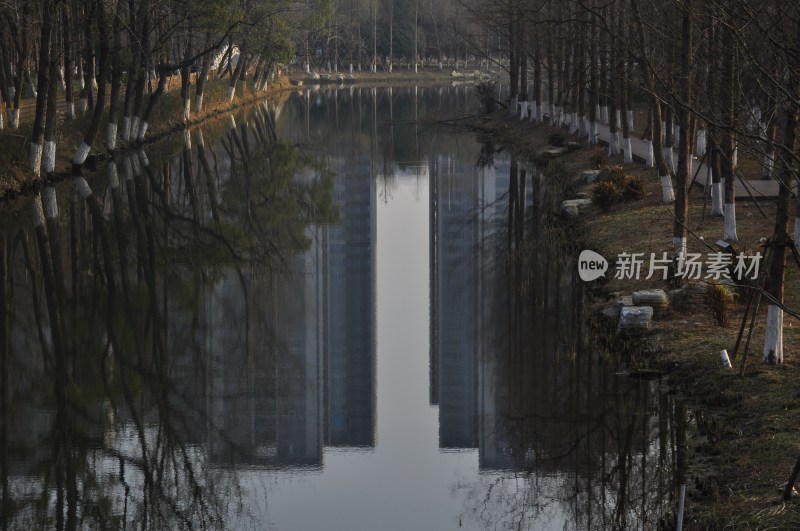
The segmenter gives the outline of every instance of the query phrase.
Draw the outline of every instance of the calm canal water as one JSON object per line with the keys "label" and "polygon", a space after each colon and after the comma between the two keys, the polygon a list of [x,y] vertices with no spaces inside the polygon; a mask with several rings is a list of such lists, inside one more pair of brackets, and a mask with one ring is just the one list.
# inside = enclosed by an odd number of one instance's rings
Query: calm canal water
{"label": "calm canal water", "polygon": [[618,367],[589,336],[582,287],[563,233],[549,215],[560,194],[558,183],[472,132],[429,124],[424,118],[475,111],[474,89],[462,86],[307,90],[279,104],[263,104],[113,162],[88,179],[94,195],[84,202],[69,182],[56,188],[58,213],[37,230],[30,208],[3,214],[1,414],[2,529],[275,529],[284,530],[615,529],[656,528],[675,508],[673,479],[687,415],[658,382],[617,377]]}

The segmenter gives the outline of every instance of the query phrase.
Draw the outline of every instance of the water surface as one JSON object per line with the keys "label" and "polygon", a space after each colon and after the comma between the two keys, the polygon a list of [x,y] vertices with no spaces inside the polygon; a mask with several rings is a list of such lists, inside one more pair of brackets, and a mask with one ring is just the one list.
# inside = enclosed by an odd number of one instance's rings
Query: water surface
{"label": "water surface", "polygon": [[651,529],[674,508],[673,478],[687,415],[657,382],[618,377],[619,364],[589,334],[583,290],[565,234],[550,214],[562,193],[551,173],[522,162],[473,132],[437,126],[423,118],[463,115],[477,106],[470,86],[307,90],[279,103],[263,104],[141,152],[125,154],[88,180],[95,195],[83,202],[68,183],[57,188],[59,215],[37,230],[27,209],[20,215],[7,214],[3,236],[2,439],[2,528],[297,529]]}

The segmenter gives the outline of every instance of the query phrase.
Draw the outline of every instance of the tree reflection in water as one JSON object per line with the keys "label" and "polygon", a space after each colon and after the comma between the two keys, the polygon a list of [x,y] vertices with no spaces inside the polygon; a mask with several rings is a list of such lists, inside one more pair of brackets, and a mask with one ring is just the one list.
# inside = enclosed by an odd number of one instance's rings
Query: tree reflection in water
{"label": "tree reflection in water", "polygon": [[[185,134],[181,147],[163,147],[155,165],[140,151],[109,162],[101,175],[92,179],[93,190],[83,178],[75,177],[75,190],[47,188],[32,201],[33,225],[2,235],[0,398],[0,454],[2,458],[2,528],[139,528],[143,529],[222,528],[238,518],[247,519],[235,478],[215,465],[255,454],[244,435],[230,431],[230,414],[244,397],[224,397],[225,384],[218,382],[221,355],[234,350],[241,361],[227,366],[255,385],[261,369],[251,353],[262,343],[276,345],[268,330],[250,330],[251,296],[261,294],[298,252],[312,245],[310,226],[337,218],[331,202],[332,176],[276,138],[273,111],[265,105],[257,107],[239,127],[229,127],[215,146],[207,147],[201,129]],[[209,406],[226,408],[229,417],[208,415]],[[235,317],[248,324],[243,329],[230,326]],[[227,300],[233,307],[214,308]]]}
{"label": "tree reflection in water", "polygon": [[[583,285],[574,275],[571,242],[547,214],[557,209],[561,195],[556,165],[542,173],[484,139],[423,126],[406,118],[452,109],[452,98],[467,101],[468,87],[375,89],[352,87],[300,94],[283,110],[262,105],[241,114],[112,161],[94,179],[43,191],[32,203],[35,223],[1,233],[0,477],[2,490],[1,528],[253,528],[277,519],[279,500],[303,511],[320,499],[308,493],[326,481],[338,490],[343,481],[387,482],[420,464],[414,455],[390,461],[392,444],[379,448],[377,435],[376,346],[377,210],[413,178],[416,203],[428,201],[430,278],[403,281],[429,282],[430,350],[417,356],[430,381],[407,383],[430,394],[408,417],[437,432],[419,455],[441,457],[436,466],[457,462],[456,477],[473,474],[453,486],[452,476],[436,475],[436,485],[417,485],[425,509],[377,495],[372,507],[354,499],[355,513],[377,515],[388,506],[435,519],[464,509],[461,522],[479,528],[646,528],[672,522],[675,468],[685,468],[686,411],[655,382],[614,376],[619,361],[591,336],[585,321]],[[280,138],[288,136],[327,164],[312,163]],[[314,476],[310,489],[295,489],[293,478]],[[274,116],[283,111],[279,136]],[[438,414],[438,426],[424,424]],[[335,184],[328,166],[340,174]]]}
{"label": "tree reflection in water", "polygon": [[[678,485],[673,482],[685,443],[686,425],[686,407],[669,396],[665,386],[654,380],[625,378],[614,373],[620,362],[614,353],[606,352],[584,318],[584,283],[576,281],[572,259],[576,249],[561,225],[550,218],[563,192],[558,187],[560,167],[552,164],[543,171],[512,159],[508,167],[508,187],[502,199],[505,216],[496,218],[497,228],[485,245],[496,249],[487,255],[503,257],[499,263],[484,262],[484,277],[493,280],[483,288],[483,300],[491,309],[481,311],[492,318],[483,324],[478,359],[482,393],[478,400],[480,473],[476,481],[462,481],[454,486],[454,494],[464,497],[464,517],[485,529],[649,529],[672,525]],[[479,166],[485,166],[486,149],[479,156]]]}

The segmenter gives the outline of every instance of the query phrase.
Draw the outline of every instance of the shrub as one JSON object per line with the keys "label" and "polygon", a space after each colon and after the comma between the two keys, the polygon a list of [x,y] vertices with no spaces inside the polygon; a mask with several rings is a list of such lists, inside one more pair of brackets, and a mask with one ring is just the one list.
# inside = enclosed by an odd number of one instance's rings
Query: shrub
{"label": "shrub", "polygon": [[638,176],[626,175],[623,179],[622,195],[624,201],[632,201],[641,200],[644,196],[644,187],[641,178]]}
{"label": "shrub", "polygon": [[622,200],[622,193],[616,183],[612,181],[597,181],[594,186],[592,193],[592,202],[606,211],[610,210],[614,205]]}
{"label": "shrub", "polygon": [[597,152],[590,157],[590,161],[593,167],[599,169],[608,164],[608,160],[606,156],[603,152]]}
{"label": "shrub", "polygon": [[497,109],[497,100],[496,81],[482,81],[475,86],[478,93],[481,105],[485,113],[490,113]]}
{"label": "shrub", "polygon": [[548,137],[548,143],[555,147],[563,147],[566,142],[566,137],[563,133],[559,132],[552,132]]}
{"label": "shrub", "polygon": [[708,284],[706,290],[706,302],[711,310],[715,321],[718,326],[724,327],[728,325],[729,319],[728,320],[730,306],[734,300],[732,292],[726,285],[720,284]]}
{"label": "shrub", "polygon": [[611,182],[621,189],[624,185],[625,175],[621,166],[602,166],[597,177],[597,182]]}

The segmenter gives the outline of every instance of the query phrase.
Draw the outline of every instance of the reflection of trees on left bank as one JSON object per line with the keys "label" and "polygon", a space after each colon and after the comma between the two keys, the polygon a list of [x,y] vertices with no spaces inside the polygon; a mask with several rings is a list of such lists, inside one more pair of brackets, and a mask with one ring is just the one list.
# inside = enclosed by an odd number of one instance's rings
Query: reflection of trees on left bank
{"label": "reflection of trees on left bank", "polygon": [[288,328],[305,321],[297,315],[323,311],[308,268],[319,266],[311,257],[319,243],[314,226],[336,219],[331,175],[276,138],[273,107],[260,106],[205,133],[220,139],[209,146],[199,128],[176,145],[160,146],[149,158],[141,151],[110,162],[91,183],[76,177],[74,187],[47,188],[31,203],[35,223],[2,234],[0,305],[0,446],[2,485],[1,529],[30,526],[62,529],[139,527],[143,529],[222,527],[246,515],[237,501],[238,486],[234,476],[223,471],[230,466],[319,466],[321,462],[323,411],[322,383],[307,385],[322,369],[320,335]]}

